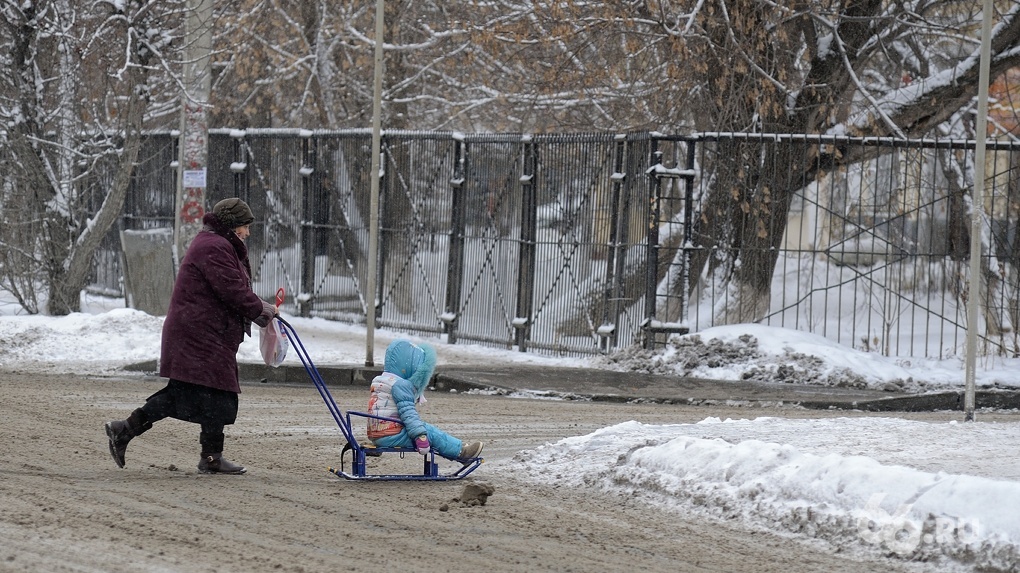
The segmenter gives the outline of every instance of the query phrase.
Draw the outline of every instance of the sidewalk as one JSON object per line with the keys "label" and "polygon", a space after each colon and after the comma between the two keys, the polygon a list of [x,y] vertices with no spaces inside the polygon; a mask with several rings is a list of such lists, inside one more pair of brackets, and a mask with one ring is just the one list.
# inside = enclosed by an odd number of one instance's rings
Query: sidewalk
{"label": "sidewalk", "polygon": [[[529,393],[573,399],[621,402],[634,401],[688,404],[794,405],[812,409],[852,409],[870,411],[914,411],[963,410],[963,392],[951,391],[923,395],[781,383],[773,384],[709,380],[591,369],[516,365],[499,365],[490,367],[466,366],[439,366],[432,386],[439,391],[487,390],[502,393]],[[287,365],[275,369],[259,364],[239,364],[240,377],[243,383],[311,384],[311,380],[303,367]],[[317,366],[320,374],[328,386],[357,385],[366,387],[382,369],[353,365]],[[976,391],[976,408],[1020,408],[1020,391]]]}

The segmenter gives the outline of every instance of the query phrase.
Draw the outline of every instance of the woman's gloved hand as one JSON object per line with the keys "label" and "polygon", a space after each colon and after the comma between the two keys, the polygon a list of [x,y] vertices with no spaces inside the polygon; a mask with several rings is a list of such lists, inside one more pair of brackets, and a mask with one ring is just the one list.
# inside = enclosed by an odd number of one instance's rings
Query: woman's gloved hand
{"label": "woman's gloved hand", "polygon": [[259,317],[255,318],[253,321],[258,327],[266,327],[274,317],[278,315],[278,311],[277,307],[267,302],[263,301],[263,310]]}
{"label": "woman's gloved hand", "polygon": [[430,443],[427,436],[423,434],[419,436],[414,439],[414,445],[417,452],[423,455],[428,455],[430,448]]}

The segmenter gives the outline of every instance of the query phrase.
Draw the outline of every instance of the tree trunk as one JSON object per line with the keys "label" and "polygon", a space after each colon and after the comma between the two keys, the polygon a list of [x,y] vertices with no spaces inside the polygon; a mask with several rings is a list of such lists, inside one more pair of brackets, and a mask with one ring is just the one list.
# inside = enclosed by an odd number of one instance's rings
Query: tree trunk
{"label": "tree trunk", "polygon": [[[125,136],[112,186],[97,212],[91,219],[91,224],[84,229],[67,253],[66,265],[60,265],[64,272],[52,273],[50,277],[50,296],[48,304],[48,314],[56,316],[80,311],[80,292],[85,286],[95,253],[103,238],[120,218],[141,144],[142,115],[146,106],[144,99],[137,94],[133,94],[128,100],[124,132]],[[143,79],[135,77],[139,82]]]}

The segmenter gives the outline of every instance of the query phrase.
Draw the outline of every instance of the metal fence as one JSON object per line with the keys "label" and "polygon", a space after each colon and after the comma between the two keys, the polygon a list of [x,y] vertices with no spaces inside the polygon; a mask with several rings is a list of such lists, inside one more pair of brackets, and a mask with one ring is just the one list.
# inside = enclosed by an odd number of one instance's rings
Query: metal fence
{"label": "metal fence", "polygon": [[[717,324],[718,311],[732,293],[715,273],[686,264],[700,254],[716,260],[733,259],[740,245],[702,243],[704,197],[720,192],[727,170],[740,169],[731,158],[735,144],[756,149],[756,157],[811,157],[818,165],[790,190],[793,196],[772,278],[771,305],[763,323],[812,332],[843,344],[896,356],[943,357],[960,353],[964,341],[967,254],[960,249],[960,237],[967,235],[973,142],[914,141],[771,135],[713,134],[674,136],[647,134],[498,135],[386,131],[383,142],[377,293],[367,293],[371,144],[368,131],[214,130],[209,137],[208,204],[233,195],[248,201],[257,217],[249,243],[257,292],[266,299],[284,285],[291,312],[362,324],[374,299],[379,327],[459,341],[551,354],[582,355],[662,342],[670,333],[699,331]],[[995,142],[990,148],[986,188],[989,237],[983,254],[982,333],[986,351],[1015,353],[1016,297],[1020,248],[1015,215],[1020,204],[1020,146]],[[97,255],[94,289],[113,295],[121,292],[117,230],[173,226],[176,141],[170,134],[152,134],[145,144],[121,223]],[[823,158],[857,153],[861,159],[849,165],[825,165]]]}

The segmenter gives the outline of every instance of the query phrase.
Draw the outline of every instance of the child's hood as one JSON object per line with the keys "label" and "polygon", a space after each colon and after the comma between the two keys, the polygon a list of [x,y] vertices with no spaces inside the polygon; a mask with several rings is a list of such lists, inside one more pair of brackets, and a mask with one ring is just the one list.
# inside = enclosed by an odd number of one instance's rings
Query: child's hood
{"label": "child's hood", "polygon": [[432,346],[427,344],[416,344],[404,339],[399,339],[392,342],[386,350],[384,361],[384,370],[394,374],[411,382],[415,390],[416,397],[420,396],[431,379],[435,369],[437,360],[436,352]]}

